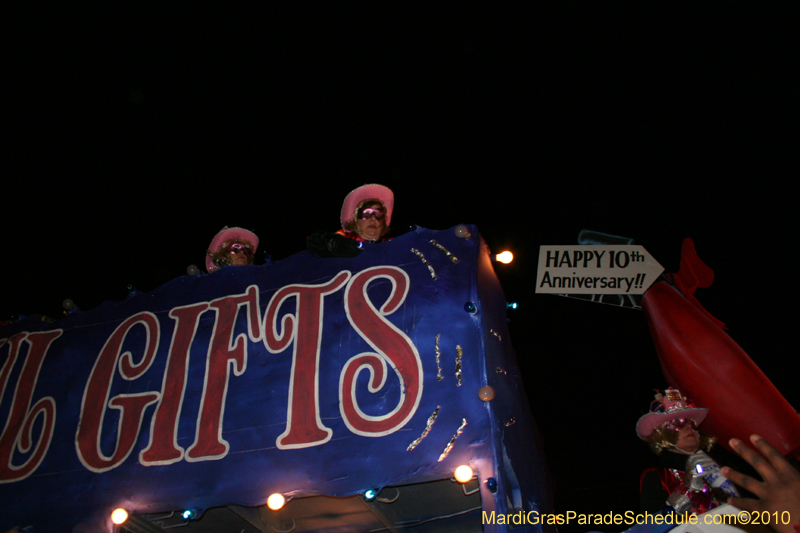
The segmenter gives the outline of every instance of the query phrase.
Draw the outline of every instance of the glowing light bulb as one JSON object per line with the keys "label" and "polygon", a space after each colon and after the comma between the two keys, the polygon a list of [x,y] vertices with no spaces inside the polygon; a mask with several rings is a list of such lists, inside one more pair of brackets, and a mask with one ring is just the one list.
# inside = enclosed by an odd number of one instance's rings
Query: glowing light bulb
{"label": "glowing light bulb", "polygon": [[277,493],[273,493],[275,494],[270,495],[267,501],[267,505],[271,510],[276,511],[282,508],[285,504],[285,499],[283,495]]}
{"label": "glowing light bulb", "polygon": [[187,520],[195,518],[197,513],[195,509],[185,509],[181,515],[183,519]]}
{"label": "glowing light bulb", "polygon": [[378,491],[374,489],[369,489],[364,492],[364,496],[367,501],[371,501],[375,499],[378,495]]}
{"label": "glowing light bulb", "polygon": [[507,264],[513,261],[513,253],[509,251],[504,251],[496,255],[496,259],[497,261],[502,263]]}
{"label": "glowing light bulb", "polygon": [[111,514],[111,519],[113,523],[118,525],[123,523],[128,519],[128,514],[126,510],[121,508],[116,508]]}
{"label": "glowing light bulb", "polygon": [[462,483],[466,483],[473,478],[473,470],[467,465],[461,465],[455,470],[454,477],[458,482]]}
{"label": "glowing light bulb", "polygon": [[478,392],[478,395],[481,400],[485,402],[491,401],[495,396],[495,392],[492,386],[488,386],[481,387]]}
{"label": "glowing light bulb", "polygon": [[459,225],[454,228],[454,232],[457,237],[464,239],[467,239],[472,235],[466,225]]}

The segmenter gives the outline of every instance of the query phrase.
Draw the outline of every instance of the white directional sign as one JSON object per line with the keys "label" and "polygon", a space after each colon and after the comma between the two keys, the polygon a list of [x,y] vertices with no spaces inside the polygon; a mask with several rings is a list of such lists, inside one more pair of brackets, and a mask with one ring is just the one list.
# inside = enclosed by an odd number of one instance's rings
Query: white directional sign
{"label": "white directional sign", "polygon": [[575,294],[643,294],[665,269],[640,245],[567,245],[565,246],[540,246],[539,261],[536,284],[536,293]]}

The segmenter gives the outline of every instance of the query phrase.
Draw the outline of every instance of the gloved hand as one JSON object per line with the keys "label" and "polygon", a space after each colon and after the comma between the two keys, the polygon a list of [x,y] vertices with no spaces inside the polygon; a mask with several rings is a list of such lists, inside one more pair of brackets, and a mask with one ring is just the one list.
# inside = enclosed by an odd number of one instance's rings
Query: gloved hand
{"label": "gloved hand", "polygon": [[700,450],[693,454],[687,459],[686,470],[687,474],[699,472],[708,484],[713,487],[721,489],[729,495],[738,497],[739,495],[733,483],[723,476],[720,471],[720,466],[710,457],[704,451]]}
{"label": "gloved hand", "polygon": [[673,492],[669,497],[666,503],[671,507],[679,514],[683,514],[692,510],[692,503],[685,493],[677,492]]}
{"label": "gloved hand", "polygon": [[698,492],[702,490],[704,482],[704,478],[703,475],[696,472],[687,470],[686,473],[687,476],[684,482],[689,489],[694,492]]}
{"label": "gloved hand", "polygon": [[325,232],[315,232],[307,238],[307,248],[314,257],[354,257],[360,254],[360,244],[358,241],[344,237],[335,233]]}
{"label": "gloved hand", "polygon": [[711,472],[718,471],[719,467],[713,459],[701,450],[694,453],[688,457],[685,469],[685,472],[690,473],[699,474],[704,477]]}
{"label": "gloved hand", "polygon": [[685,471],[687,476],[684,482],[692,491],[697,492],[702,490],[705,476],[712,471],[716,464],[708,455],[701,451],[698,451],[688,457],[686,464]]}

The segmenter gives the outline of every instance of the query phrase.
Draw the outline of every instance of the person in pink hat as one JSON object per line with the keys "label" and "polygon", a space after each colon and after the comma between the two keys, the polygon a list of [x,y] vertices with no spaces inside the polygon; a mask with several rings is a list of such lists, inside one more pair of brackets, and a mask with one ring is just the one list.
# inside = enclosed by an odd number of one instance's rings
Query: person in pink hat
{"label": "person in pink hat", "polygon": [[647,441],[651,449],[659,458],[659,466],[645,470],[640,479],[641,511],[655,513],[668,507],[680,514],[688,512],[700,514],[718,506],[730,496],[739,496],[732,483],[721,475],[719,465],[707,455],[715,440],[698,429],[708,414],[708,409],[699,408],[676,389],[668,388],[663,394],[659,393],[651,404],[650,411],[638,420],[636,430],[640,439]]}
{"label": "person in pink hat", "polygon": [[259,239],[254,233],[243,228],[226,226],[214,236],[206,252],[206,258],[205,262],[207,271],[211,273],[228,266],[238,266],[253,265],[254,256],[259,244]]}
{"label": "person in pink hat", "polygon": [[380,243],[391,239],[385,236],[389,233],[394,201],[394,194],[388,187],[378,184],[366,184],[351,191],[346,197],[343,203],[340,216],[341,229],[334,233],[315,232],[307,239],[307,249],[316,257],[353,257],[359,254],[363,242]]}

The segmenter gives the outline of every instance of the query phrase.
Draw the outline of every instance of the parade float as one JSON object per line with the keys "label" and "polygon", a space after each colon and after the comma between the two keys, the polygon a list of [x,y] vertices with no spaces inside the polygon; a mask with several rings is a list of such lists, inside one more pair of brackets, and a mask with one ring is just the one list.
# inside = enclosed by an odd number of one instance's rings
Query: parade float
{"label": "parade float", "polygon": [[[0,329],[0,528],[33,526],[36,531],[153,531],[184,526],[183,531],[399,531],[414,525],[414,531],[548,531],[552,505],[540,436],[529,410],[506,324],[506,302],[486,246],[472,225],[441,231],[418,229],[379,245],[365,244],[358,258],[314,258],[305,251],[268,265],[225,268],[210,275],[180,276],[153,291],[70,314],[54,324],[24,320]],[[114,510],[128,517],[120,526],[111,522]]]}

